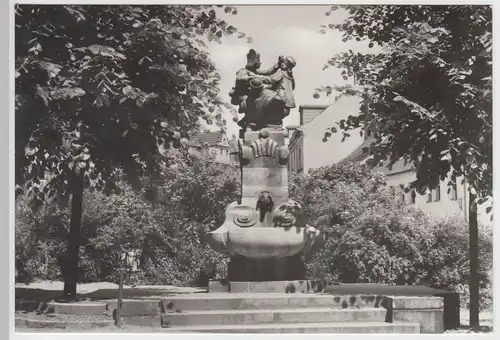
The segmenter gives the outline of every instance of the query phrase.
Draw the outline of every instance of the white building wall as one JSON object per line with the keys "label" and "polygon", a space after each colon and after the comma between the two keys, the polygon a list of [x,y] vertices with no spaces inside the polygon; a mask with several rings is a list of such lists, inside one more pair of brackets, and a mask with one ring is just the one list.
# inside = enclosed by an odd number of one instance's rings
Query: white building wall
{"label": "white building wall", "polygon": [[327,129],[336,126],[336,122],[346,118],[350,115],[356,115],[359,111],[361,98],[352,96],[346,96],[341,98],[328,107],[324,112],[302,128],[304,131],[304,153],[304,171],[306,174],[309,170],[337,163],[348,156],[363,143],[364,137],[360,136],[360,129],[353,130],[350,137],[346,139],[342,143],[342,133],[340,129],[329,138],[327,142],[323,141],[324,136]]}
{"label": "white building wall", "polygon": [[[332,135],[327,142],[323,142],[324,135],[328,128],[335,127],[335,123],[359,112],[360,97],[350,97],[342,97],[331,105],[322,113],[313,120],[301,128],[303,132],[302,141],[303,172],[308,173],[310,169],[314,169],[324,166],[328,166],[339,162],[351,154],[363,143],[364,137],[360,135],[361,128],[350,132],[351,136],[342,143],[342,134],[340,130]],[[416,194],[415,205],[433,216],[440,217],[461,215],[464,219],[468,220],[468,192],[467,185],[461,184],[461,178],[457,178],[457,199],[448,193],[448,179],[440,182],[440,199],[436,202],[436,190],[432,194],[432,202],[428,202],[428,196]],[[409,171],[402,173],[391,175],[387,177],[388,184],[398,188],[400,184],[406,185],[415,180],[416,173]],[[492,225],[489,214],[485,211],[488,205],[478,206],[478,221],[485,225]],[[404,200],[411,203],[411,192],[406,195]],[[293,149],[299,148],[294,145]]]}
{"label": "white building wall", "polygon": [[216,161],[221,163],[228,164],[230,163],[229,150],[229,148],[221,147],[212,147],[211,150],[211,152],[213,156]]}
{"label": "white building wall", "polygon": [[[456,195],[453,195],[453,190],[448,194],[448,183],[451,179],[451,176],[444,181],[441,181],[438,189],[433,190],[429,196],[429,193],[422,195],[416,193],[415,199],[415,203],[412,203],[412,196],[411,192],[405,193],[405,202],[409,204],[415,204],[417,207],[433,216],[439,217],[454,216],[460,215],[466,218],[467,216],[467,200],[466,191],[464,191],[464,185],[461,184],[461,178],[457,178],[457,186]],[[400,189],[400,185],[407,186],[416,179],[416,173],[412,171],[408,171],[400,173],[386,176],[387,185],[394,187],[398,190]]]}
{"label": "white building wall", "polygon": [[226,164],[230,164],[230,158],[229,147],[225,147],[215,146],[216,147],[202,148],[198,148],[190,147],[189,150],[190,153],[196,153],[201,154],[210,155],[211,158],[217,162]]}
{"label": "white building wall", "polygon": [[[415,205],[432,216],[440,217],[455,216],[461,216],[468,222],[469,196],[468,186],[467,183],[462,184],[462,177],[458,177],[456,181],[456,196],[453,195],[453,190],[448,194],[448,184],[451,179],[451,175],[445,180],[440,182],[440,199],[436,202],[436,189],[431,192],[432,201],[430,203],[428,194],[422,195],[416,194]],[[386,177],[387,185],[398,188],[402,185],[407,185],[416,179],[416,173],[412,171],[402,172],[404,173],[393,174]],[[491,226],[493,222],[490,220],[491,214],[486,214],[486,208],[490,205],[487,203],[478,206],[478,220],[480,224]],[[405,202],[411,205],[411,193],[405,193]]]}

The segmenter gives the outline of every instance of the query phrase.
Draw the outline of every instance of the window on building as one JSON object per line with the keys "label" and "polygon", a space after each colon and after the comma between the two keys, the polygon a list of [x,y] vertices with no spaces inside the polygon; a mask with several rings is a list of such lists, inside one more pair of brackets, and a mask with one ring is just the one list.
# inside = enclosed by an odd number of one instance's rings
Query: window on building
{"label": "window on building", "polygon": [[403,192],[400,193],[400,197],[401,203],[403,203],[404,205],[405,201],[405,193]]}
{"label": "window on building", "polygon": [[302,167],[302,155],[300,147],[298,150],[298,169],[301,169]]}
{"label": "window on building", "polygon": [[411,190],[411,203],[414,204],[416,203],[416,192],[413,188],[413,190]]}
{"label": "window on building", "polygon": [[395,190],[394,186],[390,186],[390,193],[393,195],[395,195]]}
{"label": "window on building", "polygon": [[434,201],[440,201],[440,186],[438,185],[435,189],[434,191],[435,193]]}
{"label": "window on building", "polygon": [[432,191],[428,191],[430,192],[427,194],[427,203],[432,202]]}

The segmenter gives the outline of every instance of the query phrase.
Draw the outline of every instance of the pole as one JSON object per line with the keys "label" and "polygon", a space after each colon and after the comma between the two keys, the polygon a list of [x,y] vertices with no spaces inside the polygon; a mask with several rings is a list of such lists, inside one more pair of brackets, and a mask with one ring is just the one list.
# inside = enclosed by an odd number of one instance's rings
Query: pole
{"label": "pole", "polygon": [[121,261],[120,262],[120,268],[119,285],[118,300],[115,318],[115,323],[116,327],[121,327],[122,306],[123,291],[124,271],[123,265]]}
{"label": "pole", "polygon": [[470,272],[470,280],[469,284],[470,298],[470,327],[479,327],[479,286],[478,269],[479,265],[478,250],[478,231],[477,208],[477,203],[475,202],[476,196],[469,191],[469,240]]}
{"label": "pole", "polygon": [[76,290],[78,278],[78,267],[80,243],[81,223],[83,204],[83,178],[84,170],[79,169],[75,164],[74,174],[72,181],[72,195],[71,212],[70,229],[68,237],[68,245],[64,276],[64,297],[71,300],[76,299]]}

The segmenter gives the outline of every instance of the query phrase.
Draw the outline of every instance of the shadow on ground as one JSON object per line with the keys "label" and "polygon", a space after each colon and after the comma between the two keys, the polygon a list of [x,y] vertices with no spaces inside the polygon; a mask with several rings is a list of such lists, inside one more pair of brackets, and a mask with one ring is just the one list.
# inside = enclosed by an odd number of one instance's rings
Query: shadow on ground
{"label": "shadow on ground", "polygon": [[460,328],[451,330],[445,332],[445,334],[459,334],[478,333],[488,333],[493,332],[493,327],[491,326],[487,326],[473,327],[463,325]]}
{"label": "shadow on ground", "polygon": [[[77,299],[69,301],[63,297],[63,290],[51,290],[15,287],[16,311],[24,311],[28,312],[37,310],[40,303],[55,302],[83,302],[109,300],[114,300],[118,299],[118,289],[100,289],[86,293],[78,294]],[[207,292],[206,288],[201,288],[181,289],[173,287],[169,288],[148,287],[142,287],[138,288],[123,288],[123,299],[146,300],[155,299],[159,300],[167,296],[186,293],[198,293]]]}

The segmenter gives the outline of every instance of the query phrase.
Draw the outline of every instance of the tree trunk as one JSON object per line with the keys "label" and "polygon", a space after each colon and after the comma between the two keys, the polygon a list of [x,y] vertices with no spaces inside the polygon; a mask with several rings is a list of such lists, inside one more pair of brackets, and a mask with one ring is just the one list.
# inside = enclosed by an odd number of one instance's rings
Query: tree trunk
{"label": "tree trunk", "polygon": [[478,246],[478,231],[477,208],[477,203],[475,202],[476,196],[469,192],[469,245],[470,267],[470,280],[469,284],[470,298],[470,327],[479,327],[479,280],[478,275],[479,269]]}
{"label": "tree trunk", "polygon": [[65,279],[64,286],[64,297],[70,299],[76,299],[76,290],[78,278],[78,262],[79,258],[80,236],[82,210],[83,194],[83,172],[76,168],[75,164],[75,172],[72,183],[72,201],[71,212],[70,229],[68,239],[68,243],[67,256],[64,275]]}

